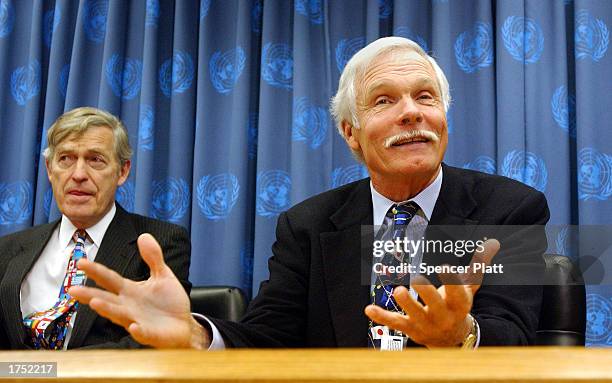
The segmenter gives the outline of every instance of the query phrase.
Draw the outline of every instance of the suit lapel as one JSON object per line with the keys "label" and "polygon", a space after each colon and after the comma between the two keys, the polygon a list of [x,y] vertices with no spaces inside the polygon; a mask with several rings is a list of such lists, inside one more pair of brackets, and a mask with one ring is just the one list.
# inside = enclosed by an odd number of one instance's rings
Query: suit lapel
{"label": "suit lapel", "polygon": [[2,296],[2,308],[5,328],[10,340],[12,349],[22,349],[26,348],[24,341],[26,333],[22,324],[22,318],[20,298],[20,291],[21,285],[27,274],[41,254],[50,237],[60,220],[41,226],[34,231],[27,242],[19,244],[20,250],[11,260],[8,264],[5,272],[4,277],[0,283],[0,296]]}
{"label": "suit lapel", "polygon": [[[102,242],[95,259],[95,262],[106,266],[122,275],[125,275],[125,271],[132,258],[137,255],[136,239],[138,235],[131,224],[130,215],[117,204],[117,211],[103,238]],[[81,346],[89,333],[92,326],[97,316],[97,314],[86,305],[79,305],[72,335],[69,344],[69,348],[76,348]],[[87,279],[86,286],[96,287],[95,282],[91,279]]]}
{"label": "suit lapel", "polygon": [[369,187],[369,179],[360,182],[340,209],[330,217],[337,230],[320,234],[325,282],[332,321],[338,347],[362,347],[367,345],[367,334],[368,322],[363,310],[369,302],[369,283],[362,284],[362,273],[369,282],[372,251],[371,234],[362,241],[362,225],[373,225],[371,193]]}
{"label": "suit lapel", "polygon": [[[477,207],[477,203],[471,193],[474,187],[474,181],[472,177],[467,177],[455,168],[442,164],[443,170],[443,179],[441,189],[433,211],[426,233],[427,240],[439,240],[443,242],[447,240],[465,240],[472,237],[479,221],[473,218],[472,214]],[[423,262],[429,265],[454,264],[468,265],[471,257],[456,257],[448,258],[440,254],[426,253],[423,257]],[[440,286],[441,283],[437,275],[431,275],[427,278],[436,286]]]}
{"label": "suit lapel", "polygon": [[474,187],[472,178],[462,177],[455,168],[442,164],[443,170],[443,177],[441,189],[432,214],[430,225],[476,225],[478,221],[469,218],[474,210],[478,205],[472,195],[471,191]]}

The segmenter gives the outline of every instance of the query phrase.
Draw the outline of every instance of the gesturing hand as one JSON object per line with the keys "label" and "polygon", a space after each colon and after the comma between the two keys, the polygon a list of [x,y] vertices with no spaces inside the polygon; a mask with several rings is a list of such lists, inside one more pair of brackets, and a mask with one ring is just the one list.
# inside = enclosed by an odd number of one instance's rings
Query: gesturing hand
{"label": "gesturing hand", "polygon": [[[437,289],[423,277],[419,276],[413,279],[411,286],[419,295],[425,304],[425,306],[411,296],[406,288],[402,286],[396,287],[393,292],[394,298],[404,311],[406,315],[396,312],[392,312],[375,305],[370,305],[365,308],[366,315],[375,322],[403,332],[416,342],[429,347],[455,346],[461,343],[470,331],[471,322],[468,316],[472,306],[474,296],[481,285],[483,276],[482,272],[476,273],[472,272],[461,276],[455,275],[440,275],[444,284]],[[477,263],[484,263],[488,266],[500,247],[499,241],[493,239],[485,242],[483,251],[474,253],[470,266],[470,270],[474,270],[473,265]]]}
{"label": "gesturing hand", "polygon": [[171,270],[165,263],[160,246],[151,234],[141,234],[137,242],[140,254],[150,269],[150,279],[138,283],[124,278],[114,271],[100,264],[83,259],[77,264],[96,284],[106,290],[84,286],[72,287],[68,293],[80,302],[88,305],[100,315],[125,328],[138,343],[160,348],[207,348],[210,342],[210,335],[190,314],[190,301],[181,284]]}

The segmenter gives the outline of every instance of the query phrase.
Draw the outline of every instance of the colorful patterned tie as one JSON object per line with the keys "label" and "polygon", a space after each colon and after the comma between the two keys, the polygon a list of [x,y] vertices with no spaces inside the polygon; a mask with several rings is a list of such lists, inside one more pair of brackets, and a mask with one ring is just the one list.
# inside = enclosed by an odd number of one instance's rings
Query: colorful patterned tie
{"label": "colorful patterned tie", "polygon": [[44,311],[32,313],[23,319],[23,323],[29,335],[28,339],[32,347],[36,349],[43,349],[58,350],[63,348],[68,328],[68,325],[78,306],[78,302],[67,293],[70,287],[74,286],[83,285],[85,280],[85,273],[76,267],[76,263],[82,258],[86,258],[84,247],[87,237],[87,233],[83,230],[77,230],[73,236],[75,246],[71,254],[63,284],[62,284],[59,295],[58,300],[52,308]]}
{"label": "colorful patterned tie", "polygon": [[[393,297],[393,291],[396,286],[401,285],[409,286],[410,278],[409,274],[400,274],[390,275],[378,274],[371,293],[372,303],[391,311],[400,312],[404,313]],[[386,216],[391,223],[387,228],[383,226],[381,239],[385,240],[395,240],[397,237],[402,239],[406,236],[407,226],[421,208],[414,202],[411,201],[401,205],[393,205],[388,211]],[[371,319],[369,322],[369,341],[370,347],[381,349],[381,339],[386,336],[403,336],[400,332],[388,329],[384,326],[377,326]],[[404,261],[404,252],[393,252],[384,254],[381,263],[386,266],[400,266]],[[405,263],[410,264],[410,259],[406,259]]]}

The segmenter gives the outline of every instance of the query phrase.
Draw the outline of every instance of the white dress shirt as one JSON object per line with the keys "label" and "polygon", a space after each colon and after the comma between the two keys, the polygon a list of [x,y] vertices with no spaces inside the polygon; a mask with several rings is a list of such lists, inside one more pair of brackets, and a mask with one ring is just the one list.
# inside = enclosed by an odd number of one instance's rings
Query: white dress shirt
{"label": "white dress shirt", "polygon": [[413,198],[407,201],[392,201],[381,194],[376,190],[371,181],[370,184],[373,207],[373,221],[374,225],[379,226],[383,224],[387,213],[393,204],[401,204],[410,201],[417,203],[422,210],[410,221],[409,226],[413,225],[424,220],[429,222],[441,189],[443,174],[443,172],[441,168],[437,176],[431,184]]}
{"label": "white dress shirt", "polygon": [[[20,300],[22,319],[34,312],[44,311],[54,306],[58,299],[61,287],[63,283],[71,254],[75,244],[72,237],[78,228],[63,214],[60,224],[56,227],[41,254],[21,284]],[[94,261],[103,238],[116,212],[114,203],[108,213],[97,223],[93,226],[85,229],[89,237],[85,243],[85,252],[88,260]],[[75,321],[76,313],[71,318],[63,348],[67,348]]]}

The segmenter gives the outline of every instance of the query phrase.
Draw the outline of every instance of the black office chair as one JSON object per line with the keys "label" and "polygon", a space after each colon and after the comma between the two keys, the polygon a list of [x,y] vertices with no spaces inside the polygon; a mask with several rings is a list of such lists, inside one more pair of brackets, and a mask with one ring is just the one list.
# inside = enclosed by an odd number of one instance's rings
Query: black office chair
{"label": "black office chair", "polygon": [[565,346],[584,346],[585,342],[586,308],[586,292],[579,268],[574,266],[568,257],[554,254],[544,254],[546,265],[545,282],[539,324],[536,336],[536,345]]}
{"label": "black office chair", "polygon": [[245,296],[239,288],[228,286],[207,286],[203,287],[193,287],[190,295],[192,312],[200,313],[212,317],[236,322],[242,317],[246,310],[247,305],[247,301]]}

